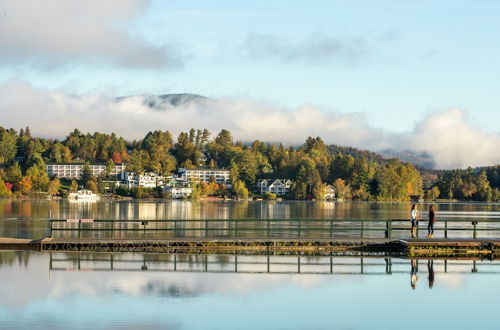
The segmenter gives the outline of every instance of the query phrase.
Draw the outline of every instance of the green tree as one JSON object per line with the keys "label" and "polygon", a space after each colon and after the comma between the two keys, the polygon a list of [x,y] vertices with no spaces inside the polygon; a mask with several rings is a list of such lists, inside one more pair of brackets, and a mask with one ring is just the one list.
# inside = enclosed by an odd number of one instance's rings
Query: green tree
{"label": "green tree", "polygon": [[61,185],[59,179],[57,178],[54,179],[49,181],[48,186],[47,192],[51,195],[55,195],[57,194],[59,190]]}
{"label": "green tree", "polygon": [[114,170],[115,168],[115,164],[113,160],[111,159],[109,159],[106,164],[105,172],[104,173],[105,177],[109,177]]}
{"label": "green tree", "polygon": [[239,156],[236,161],[236,164],[238,167],[239,178],[245,182],[246,186],[252,186],[254,185],[257,173],[257,164],[254,153],[250,150],[244,150]]}
{"label": "green tree", "polygon": [[6,172],[6,181],[8,181],[15,184],[20,182],[22,178],[22,171],[20,167],[18,162],[14,162],[13,164],[7,167]]}
{"label": "green tree", "polygon": [[78,191],[78,182],[77,184],[76,180],[73,179],[71,182],[71,184],[69,188],[69,191],[74,192]]}
{"label": "green tree", "polygon": [[346,185],[344,180],[340,178],[337,178],[333,183],[336,192],[337,198],[341,200],[350,199],[351,197],[351,187],[348,185]]}
{"label": "green tree", "polygon": [[5,183],[1,178],[0,180],[0,197],[8,197],[12,194],[11,193],[7,188]]}
{"label": "green tree", "polygon": [[92,170],[89,163],[87,161],[83,166],[82,170],[81,179],[80,177],[81,182],[86,183],[86,182],[94,180],[94,176],[93,175]]}
{"label": "green tree", "polygon": [[5,130],[0,127],[0,163],[10,163],[15,157],[17,149],[17,133],[13,130]]}
{"label": "green tree", "polygon": [[93,192],[94,193],[98,193],[98,188],[97,184],[94,180],[90,180],[85,183],[85,188]]}
{"label": "green tree", "polygon": [[236,183],[234,185],[233,189],[236,198],[248,198],[249,194],[249,192],[245,185],[246,184],[242,181],[236,181]]}

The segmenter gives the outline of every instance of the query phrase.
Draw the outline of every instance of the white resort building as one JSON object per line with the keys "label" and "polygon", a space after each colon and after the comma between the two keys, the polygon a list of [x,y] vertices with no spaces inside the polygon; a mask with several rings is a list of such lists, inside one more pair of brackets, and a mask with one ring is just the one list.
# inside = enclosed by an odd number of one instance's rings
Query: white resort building
{"label": "white resort building", "polygon": [[292,182],[288,179],[259,179],[257,183],[257,188],[261,195],[262,194],[266,193],[271,193],[275,194],[279,196],[283,196],[290,191]]}
{"label": "white resort building", "polygon": [[216,182],[220,184],[226,184],[226,185],[230,184],[230,171],[226,169],[204,168],[197,168],[191,169],[183,168],[179,168],[178,173],[180,177],[186,181],[193,182],[191,181],[210,182],[211,178]]}
{"label": "white resort building", "polygon": [[[46,170],[49,177],[54,177],[72,179],[79,179],[83,172],[84,163],[48,163],[46,166]],[[89,164],[91,171],[94,176],[98,176],[104,173],[106,169],[106,164]],[[117,163],[114,168],[109,175],[118,175],[125,171],[126,165],[122,163]]]}

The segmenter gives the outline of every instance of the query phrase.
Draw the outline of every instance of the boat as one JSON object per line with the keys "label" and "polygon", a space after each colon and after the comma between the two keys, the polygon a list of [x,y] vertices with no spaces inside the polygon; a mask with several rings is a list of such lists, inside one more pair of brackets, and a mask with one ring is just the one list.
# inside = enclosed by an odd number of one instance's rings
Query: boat
{"label": "boat", "polygon": [[100,199],[98,195],[89,190],[80,190],[76,192],[69,193],[68,196],[69,201],[80,202],[95,202],[99,200]]}

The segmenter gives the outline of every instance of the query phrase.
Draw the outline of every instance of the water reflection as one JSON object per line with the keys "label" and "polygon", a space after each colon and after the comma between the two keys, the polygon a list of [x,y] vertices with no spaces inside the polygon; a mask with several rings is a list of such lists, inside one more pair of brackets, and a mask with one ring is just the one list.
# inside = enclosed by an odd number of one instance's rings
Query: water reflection
{"label": "water reflection", "polygon": [[[220,223],[216,224],[212,235],[230,236],[227,230],[231,226],[223,220],[232,219],[245,219],[249,220],[272,219],[334,219],[339,222],[357,219],[408,219],[410,203],[355,202],[351,203],[292,201],[255,201],[251,202],[217,201],[165,201],[161,200],[141,201],[113,201],[105,200],[94,203],[70,203],[64,201],[0,199],[0,236],[39,239],[49,235],[47,218],[51,217],[62,219],[104,219],[149,221],[169,219],[221,219]],[[441,237],[445,219],[464,219],[469,227],[472,220],[500,220],[500,203],[442,203],[437,205],[436,237]],[[332,237],[328,224],[311,221],[303,223],[305,237]],[[486,229],[498,228],[498,224],[489,224],[477,223],[478,237],[498,237],[498,232],[490,232]],[[463,226],[464,223],[457,224],[449,223],[450,237],[470,237],[472,232],[454,230],[454,226]],[[172,237],[207,236],[201,232],[196,235],[188,232],[180,232]],[[360,236],[360,232],[337,232],[338,237]],[[325,231],[307,232],[307,227],[318,227],[325,226]],[[425,237],[426,221],[421,221],[420,237]],[[367,222],[367,230],[363,233],[369,237],[370,231],[375,225]],[[276,231],[269,234],[273,237],[279,237],[285,232]],[[241,233],[245,236],[256,236],[258,232]],[[204,223],[193,224],[193,229],[202,228]],[[401,232],[397,238],[409,237],[407,232]],[[186,224],[179,223],[180,227],[189,229]],[[127,237],[128,234],[121,233],[116,237]],[[257,225],[248,221],[248,228]],[[420,205],[419,209],[427,209],[427,205]]]}
{"label": "water reflection", "polygon": [[[384,256],[343,257],[339,256],[285,256],[165,254],[45,253],[11,251],[0,253],[0,277],[5,285],[0,286],[0,328],[28,328],[118,328],[247,329],[402,329],[419,329],[428,322],[435,328],[469,329],[476,327],[494,330],[496,322],[495,300],[499,291],[500,261],[425,259],[403,259]],[[440,313],[415,313],[408,324],[408,309],[412,306],[424,306]],[[408,279],[415,273],[419,278],[414,289],[408,288]],[[423,283],[426,275],[428,279],[428,286]],[[478,318],[467,317],[481,314]]]}

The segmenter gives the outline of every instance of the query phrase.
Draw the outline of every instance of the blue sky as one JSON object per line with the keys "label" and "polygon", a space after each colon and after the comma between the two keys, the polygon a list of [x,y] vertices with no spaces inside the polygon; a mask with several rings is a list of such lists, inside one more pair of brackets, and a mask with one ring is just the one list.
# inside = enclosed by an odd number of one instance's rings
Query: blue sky
{"label": "blue sky", "polygon": [[[142,68],[117,67],[106,63],[95,64],[82,62],[45,70],[19,63],[1,66],[1,81],[17,78],[27,79],[35,85],[57,89],[62,88],[72,93],[111,89],[117,94],[192,92],[214,97],[241,96],[267,100],[285,106],[296,106],[306,103],[325,105],[339,111],[364,113],[377,126],[396,131],[407,130],[427,112],[452,107],[468,108],[476,123],[489,130],[497,129],[494,122],[500,120],[499,102],[495,94],[500,74],[500,44],[494,31],[500,31],[500,22],[497,16],[500,5],[497,1],[353,1],[195,1],[154,1],[137,11],[136,16],[118,27],[156,47],[171,45],[179,55],[182,65],[178,67]],[[296,59],[285,59],[264,49],[253,52],[245,42],[252,36],[284,39],[287,48],[316,37],[337,40],[343,43],[360,42],[361,53],[349,59],[350,54],[313,54],[298,54]]]}
{"label": "blue sky", "polygon": [[[330,141],[366,148],[398,147],[385,142],[379,146],[368,142],[375,140],[397,140],[394,135],[403,134],[418,135],[418,130],[431,124],[437,113],[475,132],[475,141],[490,137],[494,146],[500,139],[497,124],[500,120],[499,102],[496,91],[500,75],[500,43],[495,35],[500,29],[498,17],[500,2],[489,0],[467,1],[399,1],[379,0],[322,1],[202,1],[89,0],[85,2],[47,0],[44,4],[34,0],[0,1],[0,78],[0,96],[7,98],[20,93],[19,84],[25,84],[36,94],[45,93],[59,107],[58,92],[67,97],[101,95],[110,96],[174,93],[196,93],[217,99],[248,100],[279,109],[284,116],[298,112],[304,105],[320,109],[324,121],[347,117],[357,117],[364,128],[360,131],[376,131],[384,137],[343,140],[333,133]],[[20,104],[0,102],[0,111],[14,118]],[[300,139],[291,136],[292,143],[316,132],[313,125],[301,131]],[[237,131],[243,124],[228,120],[223,124]],[[23,126],[20,120],[5,120],[4,125]],[[459,162],[453,161],[443,166],[465,166]],[[430,151],[423,144],[411,150]],[[437,125],[461,131],[461,126]],[[486,160],[488,164],[500,161],[500,154],[497,158]],[[319,129],[319,133],[336,129],[328,127]],[[41,127],[40,134],[51,135]],[[485,154],[491,154],[491,148],[486,148]]]}

